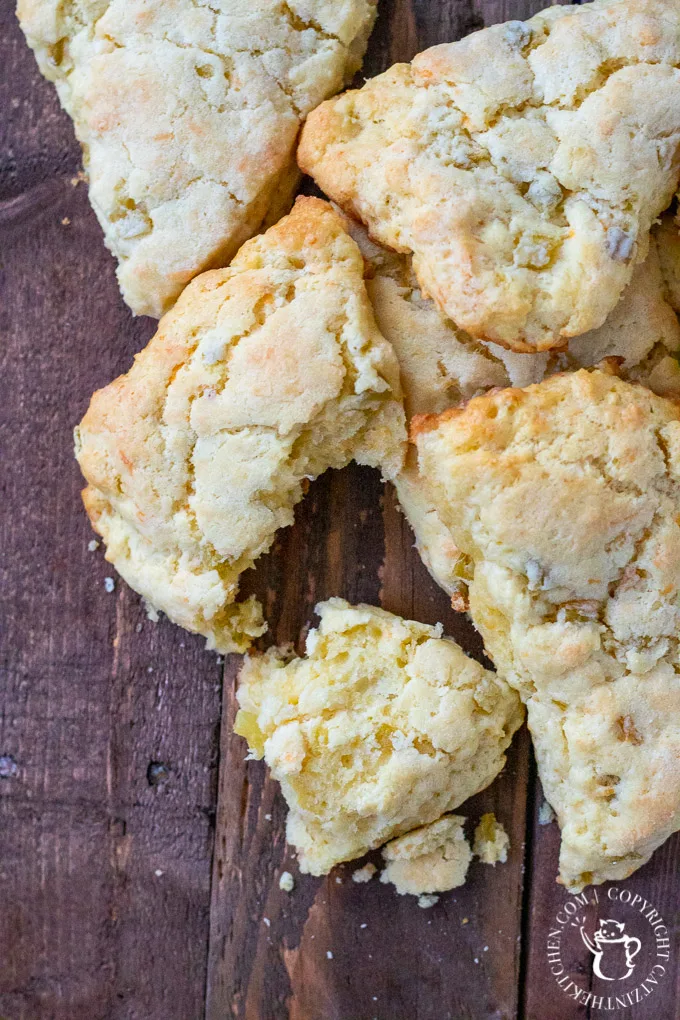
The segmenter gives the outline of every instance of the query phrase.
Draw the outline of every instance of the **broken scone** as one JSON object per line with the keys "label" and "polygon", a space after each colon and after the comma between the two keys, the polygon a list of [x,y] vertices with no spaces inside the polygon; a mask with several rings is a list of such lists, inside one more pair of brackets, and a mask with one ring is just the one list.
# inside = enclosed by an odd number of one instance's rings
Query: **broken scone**
{"label": "broken scone", "polygon": [[542,784],[561,826],[560,880],[569,888],[630,876],[680,824],[680,406],[642,388],[596,370],[555,376],[525,389],[501,389],[437,416],[415,420],[414,431],[421,471],[428,478],[440,519],[467,560],[471,614],[501,675],[517,688],[526,702]]}
{"label": "broken scone", "polygon": [[393,884],[399,894],[423,895],[448,891],[464,884],[472,856],[472,852],[464,832],[465,818],[457,815],[446,815],[436,821],[407,833],[389,842],[383,849],[382,854],[387,866],[381,874],[380,882]]}
{"label": "broken scone", "polygon": [[239,575],[270,547],[277,529],[290,524],[307,480],[355,459],[393,476],[401,467],[405,434],[396,358],[376,327],[363,282],[363,262],[340,217],[325,202],[299,198],[292,213],[265,234],[245,244],[229,268],[204,274],[189,286],[129,372],[96,394],[76,434],[77,457],[88,484],[83,500],[94,527],[107,544],[107,556],[128,583],[175,622],[208,638],[209,646],[225,652],[245,649],[264,628],[257,603],[235,604]]}
{"label": "broken scone", "polygon": [[243,241],[288,210],[299,177],[294,167],[294,148],[302,119],[321,101],[341,89],[359,67],[375,15],[376,0],[271,0],[195,2],[188,0],[64,0],[19,0],[18,17],[43,74],[56,84],[61,103],[73,119],[89,177],[91,202],[105,234],[105,242],[119,261],[118,277],[123,296],[134,312],[158,317],[172,305],[187,282],[205,269],[226,264]]}
{"label": "broken scone", "polygon": [[286,838],[297,849],[301,870],[320,876],[338,863],[358,857],[395,836],[435,820],[487,786],[504,766],[506,750],[523,717],[519,699],[509,686],[467,656],[454,641],[441,637],[441,629],[406,620],[370,606],[353,607],[336,598],[316,607],[322,622],[307,638],[307,658],[287,660],[283,652],[273,648],[266,655],[247,659],[240,676],[238,699],[241,707],[234,730],[247,739],[252,757],[264,758],[281,786],[289,807]]}
{"label": "broken scone", "polygon": [[526,22],[514,21],[479,31],[458,42],[436,46],[368,81],[363,88],[322,104],[306,121],[297,160],[332,199],[366,223],[373,237],[397,251],[414,253],[414,269],[421,286],[454,321],[472,335],[520,351],[545,351],[602,324],[648,251],[650,226],[675,193],[680,171],[680,7],[672,0],[602,0],[581,6],[553,6]]}
{"label": "broken scone", "polygon": [[[452,405],[498,386],[525,386],[555,372],[589,366],[609,358],[621,377],[640,381],[661,395],[680,397],[680,367],[676,356],[680,346],[680,324],[667,299],[668,286],[659,266],[672,260],[671,242],[662,228],[653,234],[647,259],[635,268],[632,279],[616,308],[601,327],[571,341],[564,351],[539,354],[521,354],[475,340],[459,328],[419,291],[409,256],[396,254],[370,241],[361,225],[349,225],[367,263],[367,288],[380,330],[393,347],[400,364],[407,420],[418,414],[440,413]],[[425,479],[418,472],[414,449],[394,482],[401,506],[414,532],[420,555],[436,581],[453,597],[456,608],[465,607],[465,566],[455,554],[455,544],[439,519]],[[671,220],[668,229],[678,232]]]}

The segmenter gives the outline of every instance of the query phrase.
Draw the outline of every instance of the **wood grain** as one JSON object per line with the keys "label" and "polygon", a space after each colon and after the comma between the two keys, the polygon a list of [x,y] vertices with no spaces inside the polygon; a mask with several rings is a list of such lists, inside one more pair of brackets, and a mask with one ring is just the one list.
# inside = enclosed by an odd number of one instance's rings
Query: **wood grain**
{"label": "wood grain", "polygon": [[[132,320],[119,299],[111,256],[107,255],[83,185],[70,183],[81,161],[68,118],[59,111],[53,89],[40,78],[7,2],[0,9],[2,63],[0,209],[2,374],[0,543],[2,547],[0,677],[0,1014],[8,1020],[96,1020],[113,1017],[193,1020],[203,1014],[220,709],[220,666],[198,641],[166,623],[150,624],[139,600],[121,581],[109,595],[102,582],[113,573],[99,551],[89,552],[90,531],[80,505],[81,480],[73,458],[72,432],[93,390],[127,368],[154,328],[150,320]],[[167,771],[150,785],[147,772],[151,762],[164,762]]]}
{"label": "wood grain", "polygon": [[[72,182],[80,164],[79,150],[51,87],[41,79],[16,25],[11,0],[0,0],[0,320],[2,372],[0,376],[0,549],[0,1017],[9,1020],[440,1020],[556,1020],[612,1015],[639,1020],[679,1020],[680,839],[673,839],[625,886],[657,905],[672,929],[675,947],[663,986],[645,1005],[612,1014],[578,1006],[558,988],[547,964],[546,941],[567,895],[555,883],[559,838],[555,825],[539,825],[540,801],[526,730],[517,737],[499,781],[463,808],[472,824],[484,810],[495,810],[512,836],[510,861],[494,869],[475,862],[468,883],[425,912],[379,883],[354,884],[351,863],[322,880],[300,875],[284,839],[285,805],[261,763],[244,762],[245,746],[232,732],[237,656],[223,664],[198,640],[163,621],[153,626],[139,600],[121,581],[107,594],[103,580],[114,572],[88,544],[92,536],[79,503],[80,478],[72,455],[71,431],[93,390],[126,369],[153,331],[153,323],[127,314],[83,186]],[[272,628],[265,641],[302,643],[317,601],[333,595],[374,603],[424,622],[440,621],[472,654],[482,655],[480,639],[426,574],[392,492],[372,471],[355,467],[319,478],[297,511],[295,527],[284,531],[243,587],[261,596]],[[383,0],[363,75],[371,75],[425,47],[510,17],[523,18],[542,7],[541,0]],[[594,990],[591,956],[576,938],[564,949],[568,969]],[[280,891],[277,878],[285,867],[297,876],[292,895]]]}

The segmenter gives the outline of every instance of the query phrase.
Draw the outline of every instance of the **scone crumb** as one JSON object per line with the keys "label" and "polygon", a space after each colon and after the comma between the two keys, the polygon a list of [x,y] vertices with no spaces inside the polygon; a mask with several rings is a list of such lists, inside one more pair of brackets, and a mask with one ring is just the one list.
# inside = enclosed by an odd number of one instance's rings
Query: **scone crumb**
{"label": "scone crumb", "polygon": [[383,848],[383,856],[387,865],[379,881],[392,883],[400,895],[409,894],[421,896],[425,894],[448,891],[464,883],[472,854],[463,829],[465,818],[455,815],[445,815],[433,823],[423,826],[393,840]]}
{"label": "scone crumb", "polygon": [[89,552],[93,552],[99,548],[100,542],[95,539],[93,539],[88,542],[87,548]]}
{"label": "scone crumb", "polygon": [[108,576],[104,578],[104,588],[107,593],[112,593],[115,588],[115,582],[113,577]]}
{"label": "scone crumb", "polygon": [[555,814],[551,806],[546,799],[544,800],[539,809],[538,816],[538,821],[539,825],[544,826],[550,824],[555,818]]}
{"label": "scone crumb", "polygon": [[423,894],[418,897],[417,904],[419,908],[426,909],[430,908],[436,904],[440,898],[439,896],[431,894]]}
{"label": "scone crumb", "polygon": [[483,863],[494,865],[499,862],[503,863],[507,862],[507,855],[510,842],[502,823],[498,822],[493,813],[487,813],[482,816],[475,830],[473,852]]}
{"label": "scone crumb", "polygon": [[155,623],[159,622],[160,617],[159,613],[153,605],[147,600],[143,598],[143,606],[147,617],[151,622]]}
{"label": "scone crumb", "polygon": [[295,883],[293,876],[289,871],[283,871],[279,880],[279,887],[281,890],[289,893],[293,891]]}
{"label": "scone crumb", "polygon": [[326,952],[326,955],[327,959],[331,960],[335,957],[334,956],[333,952],[329,950],[329,951]]}
{"label": "scone crumb", "polygon": [[366,883],[372,879],[377,870],[376,866],[372,863],[368,863],[363,867],[355,870],[352,875],[352,880],[357,883]]}

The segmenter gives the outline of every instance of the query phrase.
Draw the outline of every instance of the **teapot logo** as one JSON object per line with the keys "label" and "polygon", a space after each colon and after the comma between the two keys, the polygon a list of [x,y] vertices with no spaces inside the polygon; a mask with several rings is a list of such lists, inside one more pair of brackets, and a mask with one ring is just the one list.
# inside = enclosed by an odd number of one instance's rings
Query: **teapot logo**
{"label": "teapot logo", "polygon": [[630,887],[610,885],[606,889],[594,887],[568,897],[556,912],[546,938],[546,964],[562,994],[580,1005],[589,1007],[591,1016],[623,1010],[643,1002],[658,991],[660,985],[671,977],[672,936],[669,928],[660,912],[650,901]]}
{"label": "teapot logo", "polygon": [[612,919],[599,919],[599,926],[591,939],[581,924],[580,929],[582,941],[594,957],[593,971],[596,976],[605,981],[623,981],[631,976],[635,968],[635,958],[641,950],[641,941],[636,937],[628,935],[625,931],[625,924]]}

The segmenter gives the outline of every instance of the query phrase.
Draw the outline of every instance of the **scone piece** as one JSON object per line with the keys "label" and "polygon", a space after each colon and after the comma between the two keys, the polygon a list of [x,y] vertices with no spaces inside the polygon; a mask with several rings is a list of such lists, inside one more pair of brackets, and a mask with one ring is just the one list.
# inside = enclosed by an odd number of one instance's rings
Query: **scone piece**
{"label": "scone piece", "polygon": [[[367,263],[367,288],[380,330],[394,348],[400,364],[407,420],[418,414],[440,413],[455,404],[498,386],[526,386],[556,372],[594,365],[608,358],[620,377],[637,380],[661,395],[680,398],[680,366],[676,356],[680,346],[680,325],[666,297],[667,287],[661,271],[660,260],[668,262],[669,243],[661,230],[652,235],[649,253],[644,263],[637,265],[618,305],[600,328],[570,341],[565,351],[523,355],[475,340],[449,320],[418,288],[410,256],[396,254],[370,240],[364,228],[353,222],[349,228]],[[414,532],[419,553],[435,580],[453,597],[455,608],[465,608],[465,567],[456,557],[451,535],[439,519],[425,480],[419,473],[414,449],[394,482],[402,508]]]}
{"label": "scone piece", "polygon": [[18,0],[18,17],[43,74],[56,84],[61,103],[73,119],[90,182],[90,198],[105,235],[106,244],[119,261],[118,278],[124,298],[135,313],[159,316],[169,309],[187,282],[205,269],[226,264],[242,242],[289,210],[298,180],[293,153],[300,124],[309,111],[348,82],[359,67],[375,14],[376,0],[251,0],[217,0],[210,4],[184,0]]}
{"label": "scone piece", "polygon": [[229,268],[206,273],[189,286],[127,375],[95,394],[76,435],[76,454],[88,484],[83,500],[93,525],[107,545],[107,557],[131,586],[176,622],[207,637],[209,646],[224,652],[244,649],[264,628],[257,603],[235,604],[239,575],[270,547],[277,529],[292,523],[294,505],[301,499],[306,480],[356,459],[393,476],[401,466],[405,433],[396,358],[376,327],[363,282],[363,262],[340,217],[325,202],[299,198],[292,213],[265,234],[245,244]]}
{"label": "scone piece", "polygon": [[498,821],[493,813],[486,813],[481,818],[474,832],[473,854],[482,862],[494,866],[499,862],[504,864],[507,860],[507,856],[510,843],[509,837],[503,825]]}
{"label": "scone piece", "polygon": [[307,120],[298,154],[299,163],[332,199],[366,223],[373,238],[401,252],[412,252],[420,287],[461,327],[474,336],[520,351],[538,351],[564,346],[567,339],[598,327],[616,304],[637,263],[646,258],[652,222],[669,203],[677,186],[680,162],[680,9],[674,0],[599,0],[582,6],[549,8],[526,22],[515,21],[487,28],[455,43],[436,46],[368,81],[363,88],[322,104]]}
{"label": "scone piece", "polygon": [[318,605],[321,624],[307,636],[306,658],[287,661],[283,652],[274,648],[264,656],[247,658],[240,676],[235,731],[248,739],[251,757],[265,759],[280,784],[289,807],[286,838],[296,847],[302,871],[318,875],[328,872],[335,864],[358,857],[395,836],[436,819],[488,785],[504,765],[506,748],[522,719],[521,703],[509,686],[467,656],[454,641],[441,637],[441,626],[429,627],[369,606],[352,607],[338,598]]}
{"label": "scone piece", "polygon": [[399,894],[423,895],[448,891],[464,884],[471,859],[472,853],[464,832],[465,817],[456,815],[446,815],[436,821],[412,831],[389,842],[383,849],[382,854],[387,866],[381,874],[380,882],[393,884]]}
{"label": "scone piece", "polygon": [[439,416],[417,420],[413,428],[421,469],[431,484],[440,518],[468,562],[470,612],[501,675],[515,686],[525,700],[543,787],[561,825],[560,879],[569,889],[631,875],[680,824],[680,406],[600,371],[556,375],[529,388],[498,390]]}

